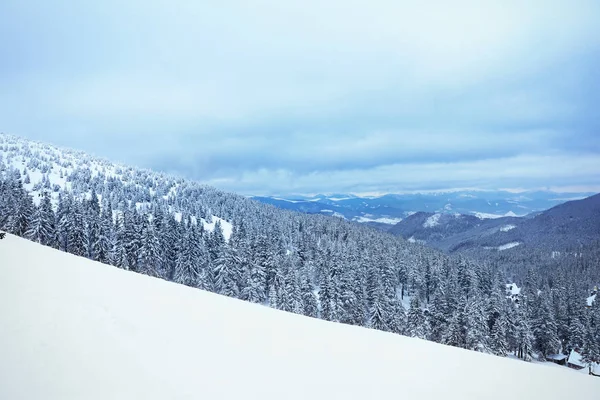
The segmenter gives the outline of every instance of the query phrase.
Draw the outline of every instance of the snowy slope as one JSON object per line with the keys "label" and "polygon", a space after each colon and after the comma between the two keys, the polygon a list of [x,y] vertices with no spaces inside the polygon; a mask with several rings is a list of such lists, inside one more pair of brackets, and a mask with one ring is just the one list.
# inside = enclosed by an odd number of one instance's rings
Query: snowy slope
{"label": "snowy slope", "polygon": [[[173,200],[184,181],[180,178],[161,173],[126,166],[95,157],[80,151],[61,148],[0,133],[0,170],[4,167],[18,170],[24,180],[24,187],[32,197],[35,204],[39,204],[41,192],[49,192],[54,206],[58,203],[58,188],[66,189],[76,197],[85,197],[90,198],[91,193],[87,185],[74,185],[73,180],[77,177],[86,182],[97,180],[104,182],[113,179],[117,180],[129,187],[135,187],[140,198],[151,199]],[[204,228],[209,231],[214,230],[216,221],[220,221],[224,236],[228,241],[233,229],[232,223],[218,216],[207,216],[208,220],[203,220]],[[149,212],[151,203],[147,201],[137,201],[128,199],[134,203],[138,211]],[[180,221],[182,213],[177,209],[171,209],[172,214]],[[155,188],[163,186],[163,192],[158,193]],[[100,202],[104,193],[97,193]]]}
{"label": "snowy slope", "polygon": [[24,184],[25,189],[32,194],[35,203],[39,203],[39,195],[43,189],[50,190],[55,200],[57,195],[52,189],[56,186],[71,190],[72,186],[68,179],[69,176],[83,168],[89,168],[91,173],[90,180],[99,176],[110,178],[123,179],[123,175],[133,170],[127,167],[96,158],[79,151],[63,149],[42,143],[30,141],[7,135],[0,134],[0,158],[9,167],[19,170],[23,177],[28,176],[29,183]]}
{"label": "snowy slope", "polygon": [[424,399],[536,399],[595,398],[600,390],[600,380],[564,369],[548,368],[371,330],[326,322],[270,309],[114,268],[41,246],[13,236],[8,236],[0,245],[0,399],[172,399],[191,398],[214,399],[365,399],[388,398]]}

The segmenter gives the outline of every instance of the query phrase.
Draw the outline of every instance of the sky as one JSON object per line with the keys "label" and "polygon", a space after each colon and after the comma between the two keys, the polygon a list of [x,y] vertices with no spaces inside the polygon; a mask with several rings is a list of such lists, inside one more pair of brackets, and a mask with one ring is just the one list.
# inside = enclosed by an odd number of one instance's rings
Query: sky
{"label": "sky", "polygon": [[548,189],[562,191],[600,191],[600,2],[596,0],[493,1],[309,0],[204,1],[156,0],[50,1],[4,0],[0,4],[0,132],[83,150],[111,160],[186,176],[226,190],[252,195],[331,193],[393,193],[464,188],[493,189]]}

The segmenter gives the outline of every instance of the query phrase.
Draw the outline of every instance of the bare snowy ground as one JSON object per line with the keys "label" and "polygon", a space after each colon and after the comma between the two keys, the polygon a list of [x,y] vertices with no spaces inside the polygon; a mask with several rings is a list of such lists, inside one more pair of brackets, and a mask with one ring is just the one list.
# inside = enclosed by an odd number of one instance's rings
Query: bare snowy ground
{"label": "bare snowy ground", "polygon": [[249,399],[365,399],[388,398],[426,399],[594,399],[600,391],[600,379],[512,360],[448,347],[416,339],[297,316],[125,271],[73,256],[8,235],[0,244],[0,399]]}
{"label": "bare snowy ground", "polygon": [[439,225],[439,220],[442,214],[436,213],[427,218],[427,220],[423,223],[423,227],[426,228],[431,228],[436,226]]}
{"label": "bare snowy ground", "polygon": [[360,217],[355,217],[353,220],[360,223],[374,222],[379,223],[394,225],[402,221],[402,218],[383,217],[377,218],[370,218],[366,216],[362,216]]}

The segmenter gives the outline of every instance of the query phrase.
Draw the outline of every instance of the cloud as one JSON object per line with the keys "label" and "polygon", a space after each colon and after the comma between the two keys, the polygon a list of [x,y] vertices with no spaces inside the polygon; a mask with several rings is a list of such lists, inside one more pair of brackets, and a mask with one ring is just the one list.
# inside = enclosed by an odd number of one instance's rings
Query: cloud
{"label": "cloud", "polygon": [[[170,171],[244,193],[299,191],[397,191],[412,188],[446,188],[458,185],[496,187],[579,185],[599,185],[600,181],[584,169],[600,152],[600,122],[595,109],[600,100],[600,80],[596,72],[600,57],[600,4],[596,1],[476,1],[352,1],[224,1],[216,3],[156,0],[105,1],[88,4],[66,1],[46,3],[6,0],[0,6],[7,23],[0,24],[0,130],[82,149],[124,162]],[[499,173],[519,164],[518,173]],[[558,165],[566,168],[544,175]]]}
{"label": "cloud", "polygon": [[[307,174],[299,174],[286,170],[270,170],[262,169],[242,173],[237,177],[209,179],[208,183],[231,190],[235,187],[247,194],[270,194],[340,192],[360,194],[369,193],[397,193],[413,191],[428,191],[440,189],[467,188],[492,189],[503,188],[519,188],[573,191],[572,176],[577,175],[581,184],[575,190],[582,191],[600,191],[600,186],[597,179],[597,167],[600,162],[600,155],[590,154],[573,159],[562,155],[548,156],[517,156],[500,159],[445,163],[409,163],[385,165],[362,169],[330,171],[326,172],[318,171]],[[547,185],[539,184],[546,181]]]}

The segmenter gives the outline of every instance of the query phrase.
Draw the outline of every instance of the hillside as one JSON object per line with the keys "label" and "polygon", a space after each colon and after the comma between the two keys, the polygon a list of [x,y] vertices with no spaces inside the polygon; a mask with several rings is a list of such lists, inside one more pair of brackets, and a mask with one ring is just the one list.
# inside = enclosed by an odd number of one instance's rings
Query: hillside
{"label": "hillside", "polygon": [[367,399],[402,395],[418,399],[505,399],[509,392],[511,399],[532,399],[594,398],[600,389],[600,380],[569,370],[523,363],[367,329],[336,324],[274,310],[122,270],[61,252],[9,235],[0,244],[0,295],[2,324],[0,328],[0,398],[13,399],[203,398],[214,399],[290,399],[323,398]]}
{"label": "hillside", "polygon": [[[0,229],[62,251],[123,269],[285,311],[330,321],[376,329],[485,353],[500,355],[515,355],[524,360],[543,360],[546,355],[577,348],[590,360],[600,360],[600,323],[600,307],[591,307],[588,315],[572,311],[582,309],[591,289],[600,282],[600,271],[595,267],[600,256],[597,252],[585,252],[587,259],[560,260],[552,268],[529,255],[520,262],[492,263],[487,260],[450,257],[436,250],[339,218],[282,210],[239,195],[223,192],[194,181],[146,170],[119,165],[82,153],[0,134]],[[506,283],[516,282],[524,290],[518,304],[506,298]],[[435,217],[425,225],[435,227],[444,219]]]}
{"label": "hillside", "polygon": [[452,216],[444,214],[418,213],[407,218],[393,227],[390,232],[411,240],[418,241],[448,252],[482,249],[502,251],[518,247],[527,247],[546,250],[548,252],[562,252],[591,244],[600,240],[600,195],[594,195],[584,199],[566,202],[533,216],[523,217],[506,217],[495,219],[481,219],[465,215]]}

